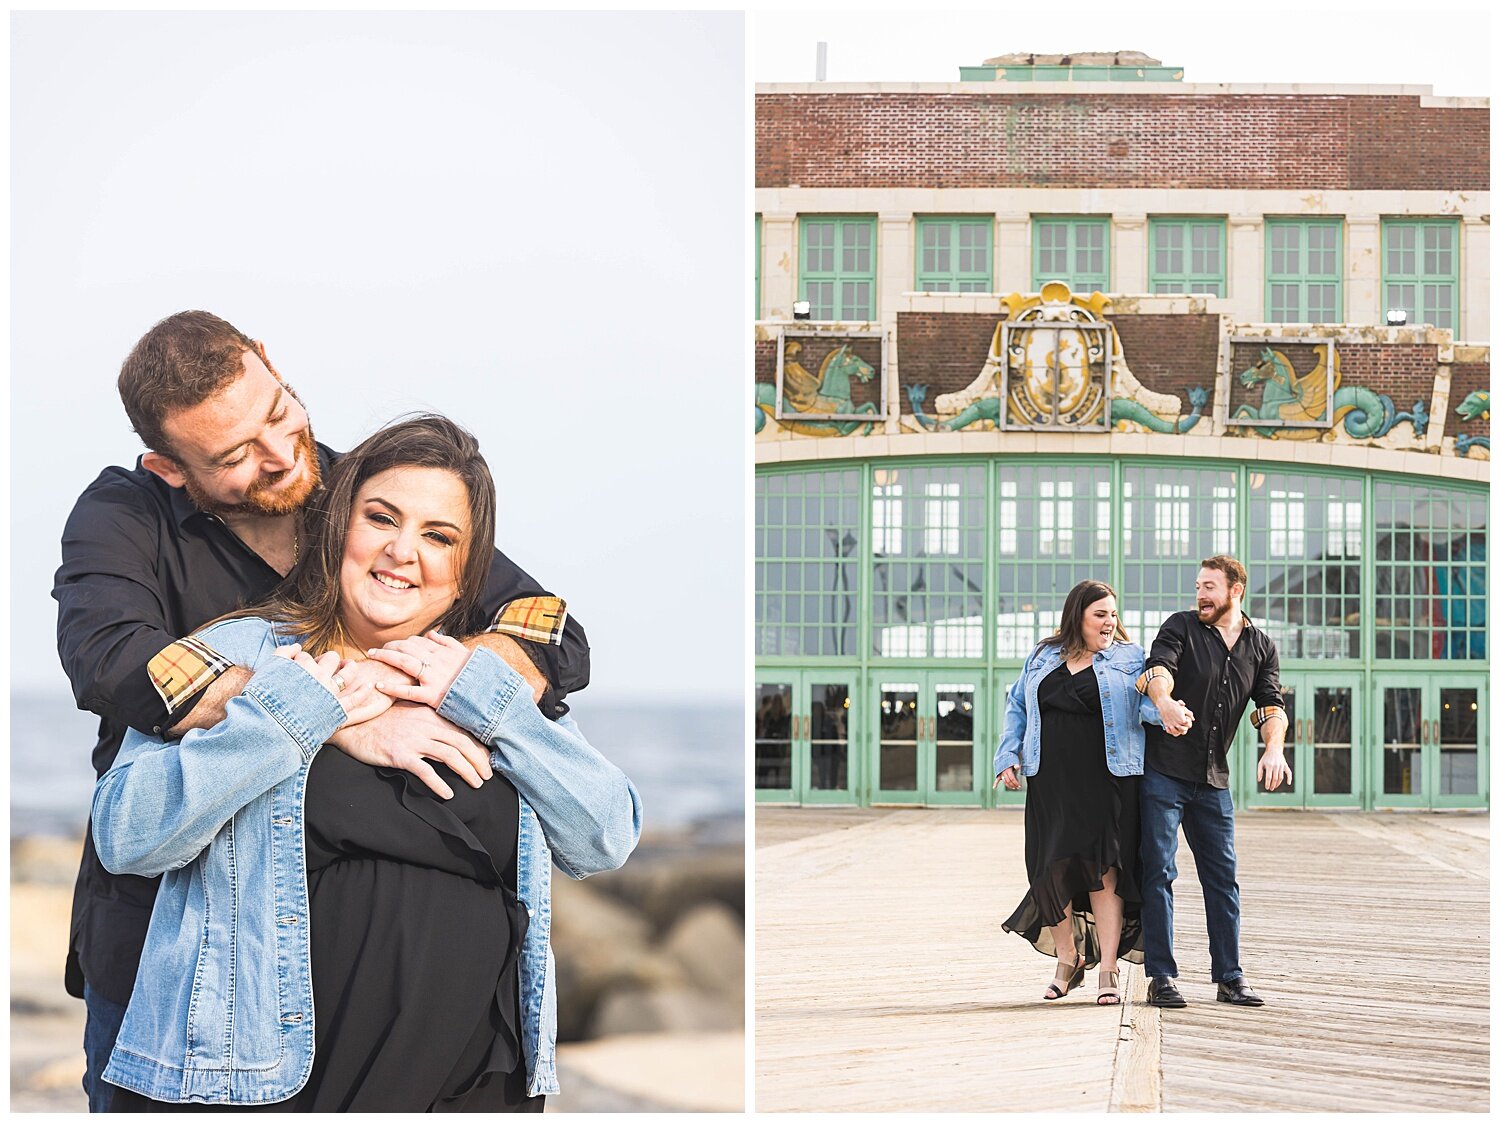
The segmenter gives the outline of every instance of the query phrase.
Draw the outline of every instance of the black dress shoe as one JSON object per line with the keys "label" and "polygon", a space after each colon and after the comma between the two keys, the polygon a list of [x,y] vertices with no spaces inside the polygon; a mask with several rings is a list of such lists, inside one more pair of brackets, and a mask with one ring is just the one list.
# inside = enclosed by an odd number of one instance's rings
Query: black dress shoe
{"label": "black dress shoe", "polygon": [[1239,1006],[1256,1007],[1264,1005],[1264,1001],[1251,989],[1242,977],[1218,984],[1217,1001]]}
{"label": "black dress shoe", "polygon": [[1152,977],[1148,985],[1147,1004],[1164,1008],[1184,1008],[1187,1004],[1171,977]]}

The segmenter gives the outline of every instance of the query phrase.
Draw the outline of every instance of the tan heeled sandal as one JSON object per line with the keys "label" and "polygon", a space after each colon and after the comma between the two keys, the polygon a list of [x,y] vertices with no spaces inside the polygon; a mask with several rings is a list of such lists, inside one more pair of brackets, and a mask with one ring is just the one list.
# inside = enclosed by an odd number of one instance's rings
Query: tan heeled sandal
{"label": "tan heeled sandal", "polygon": [[1053,981],[1049,983],[1043,996],[1043,1001],[1054,1001],[1065,996],[1084,983],[1085,969],[1081,956],[1074,964],[1068,965],[1059,961]]}
{"label": "tan heeled sandal", "polygon": [[1119,1005],[1122,1001],[1119,987],[1120,977],[1120,970],[1108,971],[1100,970],[1099,975],[1099,991],[1095,1003],[1102,1006],[1110,1006]]}

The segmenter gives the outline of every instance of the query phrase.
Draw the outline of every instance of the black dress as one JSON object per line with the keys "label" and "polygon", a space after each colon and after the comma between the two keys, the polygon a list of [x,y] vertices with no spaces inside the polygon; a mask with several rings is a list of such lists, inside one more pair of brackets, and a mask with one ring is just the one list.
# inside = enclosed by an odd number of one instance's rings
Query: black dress
{"label": "black dress", "polygon": [[1050,927],[1063,921],[1067,904],[1071,901],[1075,940],[1089,968],[1098,964],[1101,953],[1088,892],[1103,889],[1102,878],[1112,866],[1116,871],[1116,892],[1125,908],[1118,958],[1138,963],[1144,960],[1140,922],[1138,777],[1116,777],[1108,769],[1104,742],[1102,709],[1095,672],[1090,665],[1073,675],[1064,662],[1041,682],[1037,692],[1041,723],[1039,770],[1029,779],[1025,808],[1026,862],[1030,889],[1003,927],[1026,938],[1043,954],[1057,956]]}
{"label": "black dress", "polygon": [[[335,749],[325,748],[310,766],[305,805],[311,956],[316,1028],[314,1069],[297,1095],[273,1105],[217,1106],[217,1110],[323,1111],[541,1111],[545,1097],[528,1097],[520,1037],[518,957],[528,917],[515,892],[519,804],[514,786],[498,774],[476,791],[441,765],[434,766],[456,795],[441,801],[410,773],[360,764]],[[113,1111],[216,1110],[203,1104],[157,1104],[122,1088],[114,1097]]]}

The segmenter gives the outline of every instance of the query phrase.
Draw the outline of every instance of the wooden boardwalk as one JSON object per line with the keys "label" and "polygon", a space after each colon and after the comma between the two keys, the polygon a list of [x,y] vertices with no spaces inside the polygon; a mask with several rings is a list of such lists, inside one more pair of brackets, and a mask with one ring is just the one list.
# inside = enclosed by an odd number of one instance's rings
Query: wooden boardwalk
{"label": "wooden boardwalk", "polygon": [[921,1110],[1166,1111],[1282,1110],[1485,1111],[1489,1101],[1489,828],[1488,816],[1242,812],[1237,838],[1243,911],[1242,963],[1267,1007],[1243,1010],[1214,1002],[1195,868],[1185,843],[1179,849],[1176,946],[1187,1010],[1161,1011],[1145,1006],[1142,969],[1127,968],[1127,1003],[1115,1009],[1094,1006],[1095,974],[1080,993],[1053,1005],[1037,1001],[1054,964],[998,925],[1025,893],[1021,815],[973,810],[855,811],[760,809],[755,866],[755,1108],[764,1111]]}

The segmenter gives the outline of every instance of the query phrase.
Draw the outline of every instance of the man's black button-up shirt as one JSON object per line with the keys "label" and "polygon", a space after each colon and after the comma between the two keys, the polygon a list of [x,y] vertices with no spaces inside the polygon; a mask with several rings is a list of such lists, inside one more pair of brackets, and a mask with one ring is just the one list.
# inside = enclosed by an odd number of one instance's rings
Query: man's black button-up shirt
{"label": "man's black button-up shirt", "polygon": [[1195,717],[1187,733],[1175,738],[1156,725],[1145,725],[1147,762],[1158,772],[1183,780],[1225,789],[1229,783],[1227,749],[1252,697],[1258,707],[1275,706],[1284,708],[1279,681],[1279,658],[1274,642],[1246,616],[1240,637],[1230,651],[1217,627],[1202,622],[1195,611],[1183,611],[1169,617],[1158,631],[1144,668],[1163,667],[1170,671],[1175,683],[1171,696],[1186,704]]}
{"label": "man's black button-up shirt", "polygon": [[[217,518],[198,510],[182,489],[171,487],[137,463],[134,469],[107,467],[79,498],[65,526],[53,594],[58,603],[58,651],[79,707],[101,717],[92,763],[100,776],[113,764],[127,727],[156,733],[183,720],[198,697],[177,708],[171,717],[149,678],[146,664],[163,648],[215,618],[263,598],[278,585],[282,577]],[[123,1005],[129,1000],[158,880],[110,874],[99,864],[89,831],[75,893],[66,980],[70,994],[81,997],[83,977],[96,992]],[[560,646],[521,643],[548,678],[557,698],[588,683],[588,645],[581,627],[569,616]],[[538,583],[497,550],[481,605],[488,618],[509,600],[545,593]],[[338,455],[319,445],[324,476]]]}

